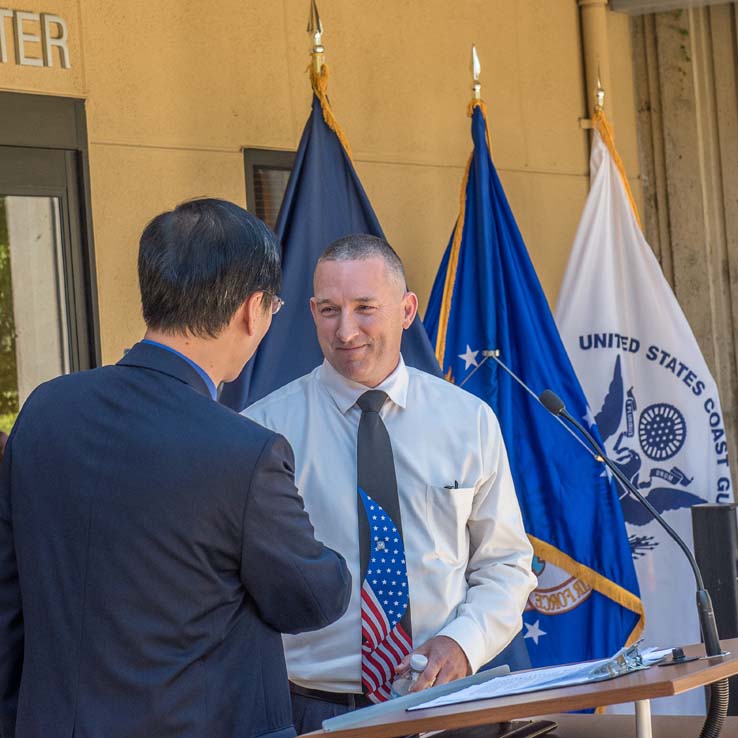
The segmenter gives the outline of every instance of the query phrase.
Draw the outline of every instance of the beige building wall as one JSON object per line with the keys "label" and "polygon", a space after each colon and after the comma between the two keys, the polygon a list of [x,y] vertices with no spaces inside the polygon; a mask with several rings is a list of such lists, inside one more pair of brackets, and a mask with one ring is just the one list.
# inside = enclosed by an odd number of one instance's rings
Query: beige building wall
{"label": "beige building wall", "polygon": [[[466,107],[470,94],[469,52],[476,42],[482,65],[483,98],[487,101],[495,161],[547,296],[554,303],[588,187],[588,133],[578,124],[586,109],[578,0],[375,0],[320,0],[333,108],[351,143],[359,174],[388,237],[407,262],[410,283],[425,303],[457,213],[461,177],[471,144]],[[22,10],[56,12],[68,21],[72,69],[17,67],[12,60],[0,66],[0,89],[86,98],[103,359],[114,362],[142,333],[136,278],[137,238],[148,218],[184,199],[208,194],[246,203],[242,146],[295,150],[309,111],[307,0],[222,0],[216,4],[185,0],[43,0],[24,0]],[[608,12],[611,82],[606,105],[616,128],[620,151],[635,186],[638,182],[636,119],[628,17]]]}

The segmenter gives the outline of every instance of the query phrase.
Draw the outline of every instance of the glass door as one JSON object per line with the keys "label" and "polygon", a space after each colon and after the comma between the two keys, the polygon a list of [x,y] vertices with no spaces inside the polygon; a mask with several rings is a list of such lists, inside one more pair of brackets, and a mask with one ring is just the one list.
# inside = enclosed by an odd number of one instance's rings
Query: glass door
{"label": "glass door", "polygon": [[94,365],[96,352],[91,337],[91,321],[87,308],[92,299],[82,257],[80,217],[77,207],[75,152],[0,146],[0,431],[9,432],[22,405],[36,386],[58,375]]}

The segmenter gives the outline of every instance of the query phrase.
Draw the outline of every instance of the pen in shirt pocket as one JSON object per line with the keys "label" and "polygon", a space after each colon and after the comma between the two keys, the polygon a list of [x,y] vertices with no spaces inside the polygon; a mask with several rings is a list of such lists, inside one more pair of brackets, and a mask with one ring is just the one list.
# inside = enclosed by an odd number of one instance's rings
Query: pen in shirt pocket
{"label": "pen in shirt pocket", "polygon": [[453,485],[445,485],[445,489],[459,489],[459,484],[457,480],[455,480]]}

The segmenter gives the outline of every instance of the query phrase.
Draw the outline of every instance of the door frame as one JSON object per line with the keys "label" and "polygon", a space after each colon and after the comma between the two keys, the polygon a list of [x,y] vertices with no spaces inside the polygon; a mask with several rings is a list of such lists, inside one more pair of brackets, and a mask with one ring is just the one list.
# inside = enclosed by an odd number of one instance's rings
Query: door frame
{"label": "door frame", "polygon": [[0,193],[8,195],[47,196],[60,198],[66,303],[69,327],[70,369],[76,371],[101,366],[101,355],[96,271],[91,210],[88,147],[84,100],[67,98],[0,92],[0,154],[15,162],[26,160],[30,163],[30,181],[23,181],[24,173],[18,167],[0,170]]}

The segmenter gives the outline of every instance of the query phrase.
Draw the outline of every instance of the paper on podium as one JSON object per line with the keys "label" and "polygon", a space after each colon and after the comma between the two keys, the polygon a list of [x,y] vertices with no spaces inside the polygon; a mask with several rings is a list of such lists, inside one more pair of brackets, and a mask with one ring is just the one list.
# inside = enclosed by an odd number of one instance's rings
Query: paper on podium
{"label": "paper on podium", "polygon": [[537,691],[606,680],[642,669],[646,669],[671,653],[671,649],[660,650],[648,649],[642,654],[638,652],[637,645],[621,650],[612,658],[514,673],[452,692],[421,703],[408,706],[406,710],[411,711]]}

